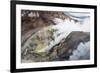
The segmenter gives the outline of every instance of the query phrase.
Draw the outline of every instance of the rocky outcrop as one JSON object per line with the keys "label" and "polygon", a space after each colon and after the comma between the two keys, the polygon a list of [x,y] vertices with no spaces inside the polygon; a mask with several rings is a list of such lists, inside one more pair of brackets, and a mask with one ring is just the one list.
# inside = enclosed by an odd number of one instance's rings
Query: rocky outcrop
{"label": "rocky outcrop", "polygon": [[[69,60],[70,55],[72,55],[72,52],[77,49],[78,45],[81,43],[85,43],[89,41],[90,39],[89,33],[87,32],[73,32],[69,34],[68,37],[67,37],[60,42],[60,43],[53,47],[54,50],[56,50],[57,54],[56,56],[58,56],[57,60],[63,60],[61,61],[68,60]],[[53,53],[52,51],[51,55]],[[55,57],[54,59],[56,60]],[[54,56],[54,55],[53,54],[53,56]]]}

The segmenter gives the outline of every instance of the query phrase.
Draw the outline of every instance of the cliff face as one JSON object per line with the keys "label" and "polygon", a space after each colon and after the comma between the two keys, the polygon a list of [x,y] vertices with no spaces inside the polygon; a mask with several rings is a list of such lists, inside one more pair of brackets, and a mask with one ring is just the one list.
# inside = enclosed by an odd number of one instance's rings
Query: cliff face
{"label": "cliff face", "polygon": [[[83,26],[76,23],[76,19],[75,21],[70,18],[70,16],[64,14],[64,12],[59,12],[41,11],[36,11],[22,10],[21,17],[22,20],[20,21],[22,22],[21,27],[22,32],[21,37],[21,57],[22,63],[29,62],[38,62],[55,61],[60,61],[69,60],[73,60],[75,50],[78,50],[80,43],[83,43],[83,49],[85,45],[84,44],[90,41],[90,34],[89,32],[85,32],[83,28],[82,28]],[[87,53],[85,53],[85,56],[89,56],[86,58],[81,57],[76,59],[77,60],[85,59],[89,59],[90,57],[89,52]],[[84,56],[84,54],[83,55],[81,56]],[[73,21],[75,22],[72,22]],[[87,51],[87,48],[86,49]]]}

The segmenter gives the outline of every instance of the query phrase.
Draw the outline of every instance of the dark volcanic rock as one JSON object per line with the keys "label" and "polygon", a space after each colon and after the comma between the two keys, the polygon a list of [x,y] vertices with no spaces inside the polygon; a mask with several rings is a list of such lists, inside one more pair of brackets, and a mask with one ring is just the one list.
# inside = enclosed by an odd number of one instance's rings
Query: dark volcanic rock
{"label": "dark volcanic rock", "polygon": [[[69,34],[68,37],[64,39],[60,43],[53,47],[51,50],[51,53],[48,55],[53,56],[52,58],[52,60],[62,60],[63,61],[63,60],[68,60],[70,55],[71,55],[73,50],[77,49],[78,46],[82,42],[82,43],[88,42],[90,40],[90,33],[87,32],[78,32],[77,30],[76,32],[73,32]],[[53,53],[56,53],[56,55],[53,55]],[[56,56],[58,57],[56,58]],[[50,54],[51,54],[51,55]],[[55,57],[54,56],[55,56]],[[53,58],[54,57],[54,58]],[[56,58],[56,59],[55,59]]]}

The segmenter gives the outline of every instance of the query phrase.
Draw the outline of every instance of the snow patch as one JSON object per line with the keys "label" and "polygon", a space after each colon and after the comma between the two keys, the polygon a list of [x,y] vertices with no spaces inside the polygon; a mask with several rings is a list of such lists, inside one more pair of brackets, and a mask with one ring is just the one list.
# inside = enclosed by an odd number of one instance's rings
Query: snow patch
{"label": "snow patch", "polygon": [[80,43],[76,50],[73,51],[72,55],[71,55],[69,60],[76,60],[85,59],[89,59],[90,57],[90,42],[88,42],[84,44],[82,43]]}

